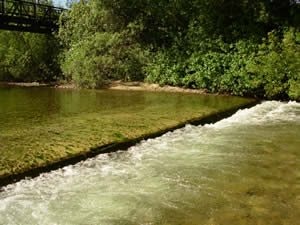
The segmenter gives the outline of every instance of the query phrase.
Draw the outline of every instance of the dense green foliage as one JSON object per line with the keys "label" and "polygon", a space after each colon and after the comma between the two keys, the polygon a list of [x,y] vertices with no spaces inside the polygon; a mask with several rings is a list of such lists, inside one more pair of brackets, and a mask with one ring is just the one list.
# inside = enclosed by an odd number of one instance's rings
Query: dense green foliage
{"label": "dense green foliage", "polygon": [[28,82],[33,81],[51,81],[57,79],[60,74],[61,74],[58,62],[59,47],[58,42],[54,37],[48,35],[27,33],[7,31],[0,31],[0,81],[24,81]]}
{"label": "dense green foliage", "polygon": [[[143,0],[83,0],[68,3],[72,8],[61,16],[61,26],[58,36],[63,47],[60,57],[60,65],[66,79],[82,87],[99,87],[109,80],[143,80],[156,83],[204,89],[210,92],[228,93],[238,95],[277,99],[300,99],[300,5],[291,0],[195,0],[191,1],[181,0],[161,0],[157,1]],[[54,38],[39,35],[27,34],[20,34],[2,31],[0,35],[0,79],[29,80],[48,80],[55,79],[55,75],[60,73],[57,62],[58,45]]]}
{"label": "dense green foliage", "polygon": [[274,98],[299,98],[300,84],[300,39],[297,40],[295,29],[288,29],[280,39],[275,32],[270,32],[267,37],[261,43],[257,43],[250,40],[243,39],[232,43],[226,43],[220,39],[212,40],[208,39],[203,42],[197,47],[193,46],[194,51],[188,56],[174,59],[174,55],[168,50],[164,50],[155,55],[153,62],[147,66],[147,80],[155,83],[184,86],[194,88],[201,88],[212,92],[231,93],[237,95],[241,95]]}
{"label": "dense green foliage", "polygon": [[94,87],[101,86],[105,80],[113,79],[134,80],[144,80],[155,83],[206,89],[207,91],[270,98],[288,98],[296,99],[300,97],[300,36],[299,5],[289,1],[247,0],[234,1],[212,0],[207,1],[201,0],[188,1],[182,0],[170,1],[162,0],[158,1],[142,0],[88,0],[73,4],[69,13],[62,18],[62,26],[59,35],[65,47],[62,59],[62,68],[69,79],[82,86]]}
{"label": "dense green foliage", "polygon": [[80,41],[71,47],[72,48],[65,53],[65,59],[62,65],[63,70],[71,79],[81,86],[94,88],[102,85],[105,80],[123,79],[128,80],[132,79],[136,80],[140,79],[144,59],[143,52],[138,43],[131,42],[131,41],[126,34],[118,33],[102,32],[104,33],[96,33]]}

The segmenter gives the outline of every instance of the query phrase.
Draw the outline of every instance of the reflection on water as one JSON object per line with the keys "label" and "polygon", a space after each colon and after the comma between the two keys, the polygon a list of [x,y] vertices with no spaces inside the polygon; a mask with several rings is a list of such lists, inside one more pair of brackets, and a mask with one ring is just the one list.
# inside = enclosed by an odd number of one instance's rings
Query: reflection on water
{"label": "reflection on water", "polygon": [[143,142],[127,151],[101,155],[95,158],[42,175],[38,178],[26,180],[7,187],[0,194],[0,224],[6,225],[15,224],[76,225],[122,224],[172,224],[185,225],[202,224],[206,225],[221,224],[231,225],[238,224],[277,224],[296,225],[300,222],[300,104],[295,102],[283,103],[271,101],[263,103],[250,109],[240,111],[229,118],[213,124],[202,126],[189,126],[166,134],[161,137]]}
{"label": "reflection on water", "polygon": [[226,105],[246,103],[245,99],[234,97],[206,95],[191,94],[143,92],[108,90],[76,90],[45,88],[0,87],[0,125],[4,127],[10,125],[21,125],[25,123],[34,123],[39,121],[52,120],[61,117],[68,117],[84,113],[100,113],[105,114],[117,111],[126,111],[131,112],[131,110],[147,110],[156,107],[160,107],[167,105],[175,111],[177,104],[179,108],[189,107],[193,105],[201,106],[205,108],[225,109]]}

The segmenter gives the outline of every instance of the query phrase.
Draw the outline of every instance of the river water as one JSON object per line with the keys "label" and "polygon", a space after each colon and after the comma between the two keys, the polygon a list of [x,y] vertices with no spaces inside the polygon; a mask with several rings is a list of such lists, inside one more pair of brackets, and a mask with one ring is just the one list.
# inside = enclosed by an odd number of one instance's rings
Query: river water
{"label": "river water", "polygon": [[33,179],[28,179],[5,187],[0,194],[0,225],[6,225],[96,225],[109,224],[132,225],[169,224],[188,225],[199,224],[209,225],[222,224],[226,225],[243,224],[300,225],[300,104],[295,102],[284,103],[273,101],[267,101],[252,108],[239,111],[231,117],[212,124],[201,126],[188,126],[154,139],[145,141],[131,148],[127,151],[100,155],[94,158],[45,174]]}

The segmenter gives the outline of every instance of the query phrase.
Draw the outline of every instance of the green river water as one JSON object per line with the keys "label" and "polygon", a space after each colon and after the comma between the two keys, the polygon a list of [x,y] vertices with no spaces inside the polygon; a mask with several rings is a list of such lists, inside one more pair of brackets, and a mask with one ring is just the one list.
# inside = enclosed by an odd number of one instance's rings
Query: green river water
{"label": "green river water", "polygon": [[73,90],[49,88],[26,88],[5,86],[0,89],[0,178],[9,174],[15,174],[80,154],[84,154],[94,148],[112,143],[125,141],[170,128],[191,119],[200,118],[249,103],[252,100],[235,97],[190,94],[142,92],[106,90]]}
{"label": "green river water", "polygon": [[274,101],[266,101],[252,108],[241,110],[232,116],[215,123],[202,126],[187,126],[154,139],[144,141],[125,151],[101,155],[76,164],[4,187],[0,193],[0,225],[80,225],[151,225],[161,224],[168,225],[269,225],[300,225],[300,104],[295,102],[286,103]]}

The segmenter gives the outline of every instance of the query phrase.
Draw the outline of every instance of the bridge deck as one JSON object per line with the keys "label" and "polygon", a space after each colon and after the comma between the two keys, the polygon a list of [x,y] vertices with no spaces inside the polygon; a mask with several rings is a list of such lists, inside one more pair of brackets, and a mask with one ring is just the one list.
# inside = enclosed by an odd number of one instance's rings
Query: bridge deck
{"label": "bridge deck", "polygon": [[41,4],[35,1],[11,0],[0,0],[0,29],[32,32],[41,33],[50,33],[58,28],[58,21],[59,15],[66,9],[50,6],[52,5]]}

